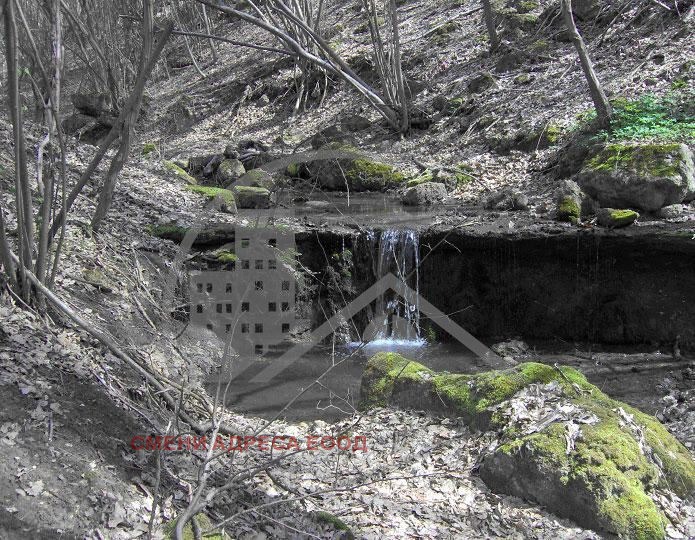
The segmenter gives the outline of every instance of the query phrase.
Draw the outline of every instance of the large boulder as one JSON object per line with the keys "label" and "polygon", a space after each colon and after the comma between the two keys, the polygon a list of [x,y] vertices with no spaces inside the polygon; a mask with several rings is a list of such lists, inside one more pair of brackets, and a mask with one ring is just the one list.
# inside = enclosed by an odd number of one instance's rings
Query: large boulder
{"label": "large boulder", "polygon": [[237,208],[246,209],[266,209],[271,207],[271,194],[269,190],[261,187],[247,186],[235,186],[232,190],[236,200]]}
{"label": "large boulder", "polygon": [[430,411],[459,418],[473,429],[495,432],[499,443],[486,449],[481,457],[480,476],[493,490],[535,501],[561,516],[571,518],[582,526],[625,539],[664,540],[666,518],[658,503],[657,490],[668,490],[681,497],[692,496],[695,486],[695,462],[685,448],[653,417],[605,395],[575,369],[528,362],[506,370],[490,371],[474,375],[438,373],[394,353],[379,353],[370,359],[364,371],[361,387],[361,408],[392,406]]}
{"label": "large boulder", "polygon": [[407,189],[402,199],[403,204],[409,206],[425,206],[434,204],[443,201],[447,196],[446,186],[442,183],[436,182],[426,182]]}
{"label": "large boulder", "polygon": [[575,221],[579,220],[581,216],[582,200],[583,195],[580,188],[576,182],[569,180],[563,180],[555,191],[556,213],[556,219],[560,221]]}
{"label": "large boulder", "polygon": [[331,191],[350,191],[354,192],[371,191],[384,191],[404,184],[407,179],[405,175],[390,165],[375,161],[365,156],[357,149],[350,146],[338,144],[330,144],[321,148],[319,152],[326,156],[304,163],[291,164],[287,169],[288,176],[315,181],[320,188]]}
{"label": "large boulder", "polygon": [[695,170],[692,151],[685,144],[608,144],[593,157],[585,161],[584,165],[577,178],[579,184],[586,193],[597,199],[603,207],[632,207],[651,212],[656,211],[665,206],[686,201],[695,197]]}

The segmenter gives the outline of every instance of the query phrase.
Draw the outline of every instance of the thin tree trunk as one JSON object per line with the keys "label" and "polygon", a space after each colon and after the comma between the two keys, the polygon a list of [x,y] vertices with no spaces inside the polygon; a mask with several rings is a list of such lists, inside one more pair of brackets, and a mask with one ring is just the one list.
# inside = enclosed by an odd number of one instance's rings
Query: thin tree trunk
{"label": "thin tree trunk", "polygon": [[30,294],[25,277],[25,268],[31,268],[33,263],[34,245],[34,222],[32,198],[29,182],[26,158],[26,143],[23,128],[23,120],[21,99],[19,89],[19,79],[17,59],[17,32],[14,0],[7,0],[4,16],[5,28],[5,49],[7,61],[9,109],[11,121],[13,125],[15,164],[15,178],[17,221],[17,227],[19,236],[20,278],[20,293],[25,301],[29,300]]}
{"label": "thin tree trunk", "polygon": [[[56,130],[60,129],[60,102],[62,59],[62,46],[61,11],[60,0],[53,0],[52,4],[53,28],[53,77],[49,89],[49,100],[46,108],[47,130],[47,139],[49,144],[54,142]],[[46,271],[49,258],[49,233],[54,194],[54,175],[51,158],[50,168],[44,182],[44,197],[41,207],[42,219],[39,236],[39,250],[36,265],[36,276],[42,283],[46,284]],[[40,170],[42,164],[38,163],[36,167]],[[51,157],[54,151],[50,149]]]}
{"label": "thin tree trunk", "polygon": [[[203,4],[201,4],[202,10],[202,14],[207,34],[211,36],[212,32],[210,22],[207,12],[207,7]],[[218,60],[217,48],[213,39],[209,38],[208,40],[212,55],[212,60],[213,64],[217,64]]]}
{"label": "thin tree trunk", "polygon": [[571,40],[577,51],[583,71],[588,83],[590,94],[596,109],[598,126],[604,128],[609,126],[612,115],[612,108],[605,94],[598,78],[595,72],[584,41],[579,33],[572,15],[572,5],[571,0],[561,0],[562,10],[567,30],[570,35]]}
{"label": "thin tree trunk", "polygon": [[118,152],[114,158],[108,172],[101,190],[99,201],[92,222],[93,230],[98,231],[101,222],[106,215],[111,205],[116,180],[127,160],[130,149],[130,142],[132,131],[139,114],[146,83],[174,27],[173,22],[169,22],[159,36],[159,41],[153,49],[153,14],[151,0],[145,0],[143,27],[144,34],[143,41],[143,49],[139,72],[137,80],[128,102],[124,108],[123,123],[120,130],[121,140]]}
{"label": "thin tree trunk", "polygon": [[488,34],[491,52],[494,52],[499,46],[500,42],[497,34],[495,16],[490,0],[482,0],[484,19]]}
{"label": "thin tree trunk", "polygon": [[391,21],[393,44],[393,68],[401,112],[401,132],[404,133],[408,131],[409,127],[409,115],[407,98],[405,90],[405,86],[402,69],[399,30],[399,26],[395,0],[390,0]]}

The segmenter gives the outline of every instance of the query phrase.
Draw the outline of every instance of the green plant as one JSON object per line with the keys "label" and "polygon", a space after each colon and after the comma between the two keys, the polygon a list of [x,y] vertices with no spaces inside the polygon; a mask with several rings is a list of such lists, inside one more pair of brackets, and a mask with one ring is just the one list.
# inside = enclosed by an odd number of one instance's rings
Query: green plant
{"label": "green plant", "polygon": [[[597,133],[597,138],[608,141],[637,140],[650,140],[688,142],[695,139],[695,111],[692,104],[694,96],[692,91],[685,89],[670,92],[662,96],[658,96],[651,94],[645,94],[636,99],[619,98],[612,101],[614,112],[610,128]],[[580,115],[580,123],[591,123],[595,117],[595,111],[588,111]]]}

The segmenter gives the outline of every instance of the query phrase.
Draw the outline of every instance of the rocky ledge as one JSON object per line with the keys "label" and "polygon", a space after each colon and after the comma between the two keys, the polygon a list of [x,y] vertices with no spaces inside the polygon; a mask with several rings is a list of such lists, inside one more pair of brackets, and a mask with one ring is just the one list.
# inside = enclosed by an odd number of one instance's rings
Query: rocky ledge
{"label": "rocky ledge", "polygon": [[638,540],[664,539],[668,520],[659,503],[663,493],[682,498],[692,497],[695,489],[695,463],[689,453],[655,418],[607,396],[575,369],[527,362],[508,370],[487,372],[475,375],[438,373],[394,353],[380,353],[371,358],[364,372],[361,388],[362,408],[389,406],[423,410],[460,418],[476,430],[496,432],[499,442],[481,457],[480,477],[495,491],[518,496],[542,504],[558,515],[571,518],[582,526],[601,532]]}

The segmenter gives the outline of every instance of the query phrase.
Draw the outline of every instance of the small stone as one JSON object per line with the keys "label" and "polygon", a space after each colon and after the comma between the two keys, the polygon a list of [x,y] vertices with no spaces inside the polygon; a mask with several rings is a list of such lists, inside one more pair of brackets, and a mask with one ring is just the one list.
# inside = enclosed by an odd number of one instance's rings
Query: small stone
{"label": "small stone", "polygon": [[447,196],[446,188],[443,184],[435,182],[427,182],[410,188],[404,193],[402,200],[402,204],[409,206],[422,206],[431,205],[435,203],[443,201]]}
{"label": "small stone", "polygon": [[639,218],[639,214],[632,210],[620,210],[609,208],[601,208],[597,214],[597,221],[600,226],[608,228],[619,228],[628,226],[635,222],[636,219]]}

